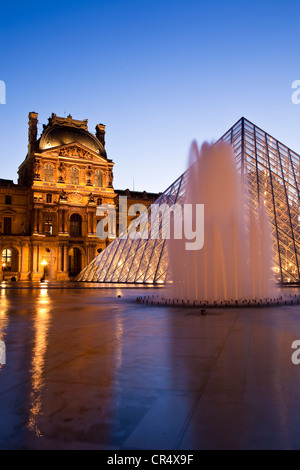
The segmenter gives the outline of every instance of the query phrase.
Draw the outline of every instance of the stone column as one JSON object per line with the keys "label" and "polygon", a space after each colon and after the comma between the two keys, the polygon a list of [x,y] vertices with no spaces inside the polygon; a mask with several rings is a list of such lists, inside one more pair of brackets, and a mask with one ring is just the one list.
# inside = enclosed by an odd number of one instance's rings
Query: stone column
{"label": "stone column", "polygon": [[38,263],[38,248],[36,244],[33,244],[32,249],[32,258],[33,262],[32,269],[33,273],[35,273],[39,270],[37,269]]}
{"label": "stone column", "polygon": [[67,230],[66,223],[66,212],[64,209],[62,212],[62,231],[64,234]]}
{"label": "stone column", "polygon": [[91,211],[89,214],[89,223],[90,221],[89,232],[91,234],[93,234],[93,214]]}
{"label": "stone column", "polygon": [[62,242],[59,246],[58,253],[58,259],[57,264],[58,268],[57,275],[57,280],[59,280],[64,281],[69,280],[68,273],[68,244],[63,244]]}
{"label": "stone column", "polygon": [[95,237],[96,235],[97,223],[96,214],[97,213],[92,213],[92,225],[93,229],[92,232]]}
{"label": "stone column", "polygon": [[38,233],[38,209],[34,208],[33,213],[33,233],[36,234]]}
{"label": "stone column", "polygon": [[60,208],[58,211],[58,233],[62,233],[63,231],[63,212]]}
{"label": "stone column", "polygon": [[27,280],[29,275],[29,247],[28,243],[26,243],[21,245],[21,251],[20,276],[20,280]]}
{"label": "stone column", "polygon": [[58,244],[57,249],[57,272],[62,272],[63,270],[62,264],[63,256],[62,250],[63,248],[62,244]]}
{"label": "stone column", "polygon": [[60,245],[59,250],[59,263],[60,271],[63,272],[65,271],[64,258],[64,245]]}
{"label": "stone column", "polygon": [[68,268],[68,245],[64,245],[63,250],[64,248],[64,272],[67,273],[68,273],[69,269]]}
{"label": "stone column", "polygon": [[87,235],[91,234],[90,233],[90,215],[89,211],[87,211],[86,215],[86,219]]}
{"label": "stone column", "polygon": [[68,211],[66,210],[64,210],[64,233],[68,235],[69,234],[68,221]]}
{"label": "stone column", "polygon": [[44,230],[43,223],[43,213],[42,209],[39,209],[39,234],[43,234]]}
{"label": "stone column", "polygon": [[31,280],[40,280],[41,274],[40,260],[39,251],[39,246],[37,243],[33,243],[32,248],[32,263]]}

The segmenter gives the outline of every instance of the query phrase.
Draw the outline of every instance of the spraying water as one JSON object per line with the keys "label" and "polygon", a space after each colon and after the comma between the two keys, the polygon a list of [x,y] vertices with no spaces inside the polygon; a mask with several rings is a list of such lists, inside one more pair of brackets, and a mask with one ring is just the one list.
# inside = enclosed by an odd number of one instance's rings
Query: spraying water
{"label": "spraying water", "polygon": [[266,211],[263,203],[259,203],[256,213],[250,211],[246,199],[242,178],[236,167],[236,160],[232,148],[229,144],[222,142],[212,145],[204,143],[199,154],[198,145],[194,142],[191,148],[189,162],[190,170],[187,177],[185,203],[190,204],[204,204],[204,245],[202,249],[197,251],[186,251],[186,239],[168,241],[168,249],[171,266],[173,281],[171,297],[183,301],[197,301],[218,302],[234,300],[239,301],[246,299],[267,299],[275,295],[271,269],[272,263],[272,256],[271,249],[272,245],[271,232]]}

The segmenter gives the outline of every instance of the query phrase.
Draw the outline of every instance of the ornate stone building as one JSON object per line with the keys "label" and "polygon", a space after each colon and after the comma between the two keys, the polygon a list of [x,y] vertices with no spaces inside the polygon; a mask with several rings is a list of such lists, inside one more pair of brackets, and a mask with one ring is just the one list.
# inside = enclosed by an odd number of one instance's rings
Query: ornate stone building
{"label": "ornate stone building", "polygon": [[[96,234],[97,220],[96,206],[107,203],[117,205],[118,192],[114,191],[113,182],[113,163],[107,156],[105,149],[105,126],[101,124],[96,125],[96,136],[88,131],[87,120],[75,120],[70,116],[62,118],[52,114],[39,139],[37,130],[38,114],[31,111],[29,115],[28,154],[19,168],[19,180],[17,185],[9,180],[0,180],[0,250],[2,254],[2,275],[4,279],[29,280],[39,280],[44,277],[53,280],[67,280],[75,275],[104,249],[111,240],[100,240]],[[138,202],[148,206],[153,202],[157,195],[144,193],[131,193],[127,190],[129,204]]]}

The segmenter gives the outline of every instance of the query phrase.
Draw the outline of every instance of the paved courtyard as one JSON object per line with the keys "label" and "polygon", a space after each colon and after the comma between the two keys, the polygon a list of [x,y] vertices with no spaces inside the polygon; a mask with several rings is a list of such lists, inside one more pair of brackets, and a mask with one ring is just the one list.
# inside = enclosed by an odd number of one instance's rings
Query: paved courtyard
{"label": "paved courtyard", "polygon": [[[292,364],[292,342],[300,338],[300,306],[257,309],[212,310],[203,317],[198,310],[137,305],[134,300],[141,293],[140,289],[103,288],[95,289],[48,289],[39,287],[32,289],[5,289],[0,287],[0,339],[7,345],[6,365],[0,366],[0,449],[136,449],[166,450],[177,449],[300,449],[300,367]],[[143,295],[158,294],[158,289],[143,289]]]}

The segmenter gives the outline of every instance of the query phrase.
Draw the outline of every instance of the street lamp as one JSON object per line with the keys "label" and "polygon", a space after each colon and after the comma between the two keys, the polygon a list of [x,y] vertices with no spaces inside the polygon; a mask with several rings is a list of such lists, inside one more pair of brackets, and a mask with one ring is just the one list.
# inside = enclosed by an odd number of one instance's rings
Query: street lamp
{"label": "street lamp", "polygon": [[41,280],[41,282],[44,282],[45,280],[46,272],[46,268],[47,264],[48,264],[46,260],[43,260],[41,263],[42,267],[43,265],[44,271],[43,276]]}
{"label": "street lamp", "polygon": [[5,276],[4,272],[6,265],[6,264],[4,261],[2,264],[3,279],[3,282],[5,280]]}

